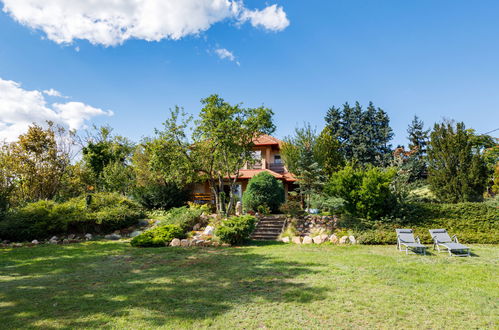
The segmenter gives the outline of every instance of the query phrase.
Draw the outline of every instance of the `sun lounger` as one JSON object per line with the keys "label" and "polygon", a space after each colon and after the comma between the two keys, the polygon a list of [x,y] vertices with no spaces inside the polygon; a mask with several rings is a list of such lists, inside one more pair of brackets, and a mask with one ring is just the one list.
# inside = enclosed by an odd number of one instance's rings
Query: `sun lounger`
{"label": "sun lounger", "polygon": [[464,245],[459,243],[456,234],[451,238],[445,229],[433,229],[429,231],[432,237],[434,244],[433,243],[434,248],[439,252],[448,252],[450,256],[470,256],[470,248]]}
{"label": "sun lounger", "polygon": [[407,255],[410,251],[422,253],[426,256],[426,246],[421,244],[419,237],[414,237],[412,229],[396,229],[397,237],[397,247],[399,251],[405,251]]}

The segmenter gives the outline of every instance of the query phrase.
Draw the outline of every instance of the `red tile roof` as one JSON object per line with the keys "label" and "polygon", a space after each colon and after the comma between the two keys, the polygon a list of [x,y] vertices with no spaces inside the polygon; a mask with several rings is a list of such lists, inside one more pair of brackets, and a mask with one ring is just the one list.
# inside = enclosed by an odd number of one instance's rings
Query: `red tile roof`
{"label": "red tile roof", "polygon": [[273,176],[278,179],[283,179],[283,177],[282,175],[268,169],[241,169],[239,172],[239,178],[242,179],[249,179],[256,175],[257,174],[265,171],[266,172],[270,173]]}
{"label": "red tile roof", "polygon": [[281,145],[282,143],[282,141],[269,135],[264,134],[262,135],[261,135],[257,138],[253,140],[254,145],[257,146],[276,145]]}

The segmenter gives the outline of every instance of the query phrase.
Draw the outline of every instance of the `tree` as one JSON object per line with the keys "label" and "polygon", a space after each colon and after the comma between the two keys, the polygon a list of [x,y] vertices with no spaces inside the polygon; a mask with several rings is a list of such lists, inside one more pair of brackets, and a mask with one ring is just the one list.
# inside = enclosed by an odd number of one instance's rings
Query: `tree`
{"label": "tree", "polygon": [[455,124],[449,121],[446,121],[440,124],[436,123],[431,134],[431,138],[428,150],[428,164],[429,176],[428,178],[431,189],[440,200],[453,203],[471,201],[478,201],[482,199],[485,190],[488,175],[485,163],[481,154],[474,151],[474,134],[466,130],[463,122]]}
{"label": "tree", "polygon": [[59,126],[55,126],[52,122],[48,122],[47,128],[45,129],[35,124],[29,127],[27,132],[19,136],[18,141],[12,143],[8,146],[10,158],[7,162],[17,187],[15,192],[20,201],[34,201],[44,199],[52,199],[57,193],[61,186],[64,175],[66,170],[70,164],[71,158],[71,148],[74,144],[74,132],[69,132]]}
{"label": "tree", "polygon": [[331,144],[320,143],[315,130],[308,123],[302,128],[295,128],[295,136],[286,137],[281,148],[281,154],[289,171],[296,175],[298,179],[298,189],[305,203],[306,208],[310,208],[311,199],[312,195],[320,191],[324,180],[322,168],[319,162],[324,160],[322,152],[323,148],[331,146]]}
{"label": "tree", "polygon": [[245,209],[248,210],[258,211],[258,207],[263,206],[268,207],[273,212],[277,212],[280,206],[284,201],[284,191],[283,184],[268,172],[259,173],[249,180],[246,190],[243,196],[243,204]]}
{"label": "tree", "polygon": [[[240,105],[231,105],[217,95],[212,95],[200,101],[203,105],[198,119],[194,122],[192,116],[188,116],[178,107],[171,111],[170,117],[164,124],[164,129],[156,132],[158,137],[148,144],[151,151],[151,163],[154,169],[161,173],[166,182],[173,182],[181,184],[207,179],[214,197],[217,208],[217,212],[225,214],[230,213],[235,205],[235,187],[239,174],[239,170],[248,161],[252,160],[252,148],[254,139],[263,134],[271,134],[275,129],[272,119],[273,113],[270,109],[264,107],[252,108],[244,108]],[[224,185],[228,185],[230,193],[227,207],[224,198]]]}
{"label": "tree", "polygon": [[389,142],[393,136],[393,132],[389,125],[389,116],[380,108],[376,108],[371,101],[366,110],[363,110],[360,104],[356,102],[353,108],[347,103],[343,104],[343,109],[332,107],[329,109],[325,117],[326,125],[334,137],[340,143],[340,149],[345,161],[353,161],[363,165],[371,164],[377,166],[383,166],[387,165],[390,159],[391,149]]}
{"label": "tree", "polygon": [[126,138],[121,136],[113,136],[111,127],[106,126],[98,128],[94,127],[97,133],[87,139],[87,143],[82,149],[83,159],[86,165],[90,170],[93,176],[93,181],[99,190],[126,192],[125,186],[130,186],[130,181],[134,179],[131,176],[131,171],[128,167],[130,162],[130,158],[134,149],[133,143]]}
{"label": "tree", "polygon": [[424,130],[424,122],[415,115],[407,130],[409,143],[409,150],[413,151],[414,150],[419,157],[423,157],[426,155],[429,136],[428,135],[430,130]]}
{"label": "tree", "polygon": [[396,172],[393,168],[387,169],[383,169],[369,165],[365,168],[355,167],[351,165],[347,165],[341,170],[332,175],[325,188],[326,194],[332,197],[340,198],[345,201],[344,207],[347,212],[355,216],[359,216],[368,219],[375,219],[388,214],[394,207],[396,203],[396,198],[390,188],[392,182],[395,176]]}

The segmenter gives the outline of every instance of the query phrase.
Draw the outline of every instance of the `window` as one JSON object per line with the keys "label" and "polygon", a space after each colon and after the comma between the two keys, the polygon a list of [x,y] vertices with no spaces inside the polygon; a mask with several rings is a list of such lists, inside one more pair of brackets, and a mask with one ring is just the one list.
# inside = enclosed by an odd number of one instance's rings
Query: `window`
{"label": "window", "polygon": [[279,155],[275,155],[274,158],[274,163],[278,164],[282,164],[281,156]]}

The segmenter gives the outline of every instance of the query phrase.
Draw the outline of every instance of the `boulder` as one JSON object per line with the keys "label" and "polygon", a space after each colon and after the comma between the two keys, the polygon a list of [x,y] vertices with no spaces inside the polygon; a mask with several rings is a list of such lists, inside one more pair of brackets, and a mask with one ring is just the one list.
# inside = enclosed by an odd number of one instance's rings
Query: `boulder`
{"label": "boulder", "polygon": [[62,244],[69,244],[70,243],[69,239],[63,239]]}
{"label": "boulder", "polygon": [[328,239],[329,238],[327,234],[321,234],[320,237],[321,235],[322,242],[326,242]]}
{"label": "boulder", "polygon": [[302,244],[311,244],[313,243],[313,239],[309,236],[305,236],[303,239]]}
{"label": "boulder", "polygon": [[70,234],[70,236],[69,234],[67,238],[70,239],[70,240],[75,238],[77,236],[74,234]]}
{"label": "boulder", "polygon": [[84,238],[87,240],[91,240],[93,237],[93,235],[89,233],[88,233],[84,235]]}
{"label": "boulder", "polygon": [[204,235],[213,235],[214,231],[215,228],[212,226],[207,226],[203,232]]}
{"label": "boulder", "polygon": [[290,238],[288,237],[283,237],[282,240],[282,242],[287,243],[291,242],[290,241]]}
{"label": "boulder", "polygon": [[184,247],[188,247],[190,244],[189,240],[187,239],[182,239],[180,242],[180,246]]}
{"label": "boulder", "polygon": [[227,243],[222,243],[221,246],[224,247],[230,247],[231,245]]}
{"label": "boulder", "polygon": [[58,244],[58,240],[56,240],[50,239],[49,242],[49,244]]}
{"label": "boulder", "polygon": [[193,227],[193,231],[197,231],[201,228],[201,224],[199,223],[195,224]]}
{"label": "boulder", "polygon": [[346,244],[348,239],[350,238],[347,236],[342,236],[339,241],[339,244]]}
{"label": "boulder", "polygon": [[357,242],[354,236],[352,234],[350,237],[349,235],[349,240],[351,244],[356,244]]}
{"label": "boulder", "polygon": [[38,245],[39,243],[39,241],[35,239],[34,241],[33,239],[31,243],[35,245]]}
{"label": "boulder", "polygon": [[292,239],[292,243],[299,244],[301,244],[301,237],[297,236],[294,236]]}
{"label": "boulder", "polygon": [[175,238],[170,242],[170,246],[175,247],[176,247],[180,246],[181,242],[180,239],[176,238]]}
{"label": "boulder", "polygon": [[334,244],[337,244],[339,240],[338,241],[338,237],[334,234],[333,234],[329,237],[329,241]]}
{"label": "boulder", "polygon": [[51,242],[53,239],[54,241],[58,241],[58,237],[56,236],[54,236],[50,238]]}
{"label": "boulder", "polygon": [[319,235],[312,238],[312,239],[315,244],[321,244],[323,243],[323,239],[322,239],[321,235]]}
{"label": "boulder", "polygon": [[122,236],[116,233],[112,233],[114,234],[105,235],[104,238],[110,240],[119,240],[121,237]]}
{"label": "boulder", "polygon": [[130,236],[131,238],[135,237],[141,234],[142,232],[143,231],[136,230],[132,232],[131,231]]}
{"label": "boulder", "polygon": [[219,247],[221,245],[217,242],[215,241],[211,243],[211,246],[215,247]]}

